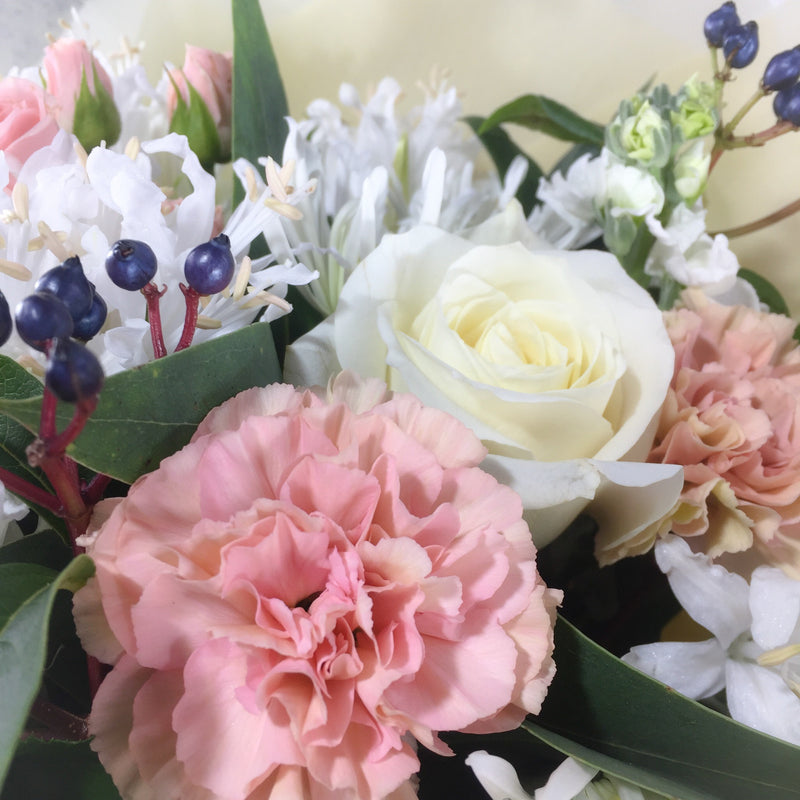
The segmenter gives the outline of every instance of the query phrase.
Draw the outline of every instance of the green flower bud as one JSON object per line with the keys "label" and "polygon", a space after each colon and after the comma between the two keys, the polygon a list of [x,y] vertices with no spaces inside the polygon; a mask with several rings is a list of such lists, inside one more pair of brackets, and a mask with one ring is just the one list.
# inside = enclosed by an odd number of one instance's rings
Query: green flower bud
{"label": "green flower bud", "polygon": [[671,114],[671,122],[680,132],[681,137],[685,141],[702,137],[713,133],[719,122],[716,106],[716,99],[713,85],[700,81],[695,74],[682,88],[677,95],[678,109]]}
{"label": "green flower bud", "polygon": [[705,192],[710,162],[710,156],[704,152],[703,141],[696,140],[676,160],[673,171],[674,177],[674,185],[678,195],[689,207]]}
{"label": "green flower bud", "polygon": [[82,73],[80,92],[76,101],[72,131],[87,152],[105,141],[108,146],[114,144],[121,134],[121,121],[119,112],[110,93],[106,89],[98,76],[96,67],[92,65],[94,88],[94,93],[90,90],[85,69]]}
{"label": "green flower bud", "polygon": [[[628,161],[634,161],[647,168],[659,168],[664,166],[670,158],[672,142],[671,127],[649,101],[636,98],[633,102],[621,106],[620,113],[607,130],[607,145],[612,152]],[[634,113],[623,116],[629,108]]]}

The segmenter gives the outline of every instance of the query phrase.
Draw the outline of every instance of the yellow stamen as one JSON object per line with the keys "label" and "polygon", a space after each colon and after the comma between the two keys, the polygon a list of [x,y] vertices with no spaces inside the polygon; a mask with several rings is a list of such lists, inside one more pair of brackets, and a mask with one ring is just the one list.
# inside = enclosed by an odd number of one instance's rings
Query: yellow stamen
{"label": "yellow stamen", "polygon": [[31,279],[32,275],[31,271],[22,264],[5,259],[0,258],[0,271],[13,278],[23,281],[27,281]]}
{"label": "yellow stamen", "polygon": [[249,256],[245,256],[242,260],[235,282],[232,295],[234,299],[238,301],[244,296],[252,271],[252,262]]}
{"label": "yellow stamen", "polygon": [[800,655],[800,644],[792,644],[766,651],[757,657],[759,665],[767,667],[780,665],[794,657]]}
{"label": "yellow stamen", "polygon": [[263,200],[265,206],[272,209],[277,213],[290,219],[296,221],[303,218],[303,214],[300,210],[293,206],[270,197],[268,197]]}
{"label": "yellow stamen", "polygon": [[132,136],[128,141],[124,149],[124,154],[128,157],[134,162],[140,151],[140,141],[137,136]]}
{"label": "yellow stamen", "polygon": [[23,355],[18,359],[18,363],[24,368],[35,375],[43,377],[45,373],[45,368],[30,355]]}
{"label": "yellow stamen", "polygon": [[255,172],[250,166],[245,171],[245,178],[247,186],[247,197],[251,202],[255,202],[258,197],[258,189]]}
{"label": "yellow stamen", "polygon": [[198,315],[196,324],[196,328],[209,330],[222,328],[222,324],[220,320],[215,319],[202,315]]}
{"label": "yellow stamen", "polygon": [[87,163],[88,155],[86,151],[80,143],[80,142],[76,140],[73,146],[75,152],[81,164],[85,168]]}
{"label": "yellow stamen", "polygon": [[69,251],[63,246],[62,241],[66,239],[66,233],[60,232],[63,238],[59,238],[59,234],[55,233],[45,222],[41,221],[37,224],[39,232],[43,238],[46,247],[62,262],[66,260],[70,255]]}
{"label": "yellow stamen", "polygon": [[199,303],[200,307],[204,309],[210,304],[211,300],[211,295],[204,295],[199,298]]}
{"label": "yellow stamen", "polygon": [[28,190],[26,184],[19,182],[15,184],[12,193],[12,203],[16,217],[21,221],[26,221],[29,217],[29,199]]}
{"label": "yellow stamen", "polygon": [[248,296],[247,300],[240,307],[247,309],[270,305],[274,305],[285,311],[290,311],[292,307],[286,300],[266,291],[260,291]]}

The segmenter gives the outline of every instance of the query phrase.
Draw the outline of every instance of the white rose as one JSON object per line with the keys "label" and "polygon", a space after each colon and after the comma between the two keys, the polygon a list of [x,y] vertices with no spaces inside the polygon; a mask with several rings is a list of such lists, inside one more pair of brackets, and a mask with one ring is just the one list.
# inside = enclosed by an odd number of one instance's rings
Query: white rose
{"label": "white rose", "polygon": [[602,252],[528,249],[542,244],[527,231],[517,203],[475,230],[470,240],[424,225],[397,236],[389,236],[357,267],[344,286],[335,314],[288,349],[285,370],[287,379],[300,384],[324,384],[341,367],[384,380],[395,390],[412,392],[425,403],[453,414],[478,434],[490,452],[483,466],[522,495],[537,544],[550,542],[586,505],[601,525],[601,538],[623,552],[625,539],[659,520],[671,507],[683,483],[680,467],[629,462],[645,459],[673,369],[673,351],[658,310],[648,294],[627,276],[614,257]]}

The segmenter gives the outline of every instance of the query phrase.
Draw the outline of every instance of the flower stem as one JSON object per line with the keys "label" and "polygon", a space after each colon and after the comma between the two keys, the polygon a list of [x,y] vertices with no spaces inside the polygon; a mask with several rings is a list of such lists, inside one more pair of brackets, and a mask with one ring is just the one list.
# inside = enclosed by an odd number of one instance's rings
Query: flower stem
{"label": "flower stem", "polygon": [[155,283],[151,282],[142,287],[141,291],[145,298],[147,303],[148,321],[149,319],[154,355],[156,359],[161,358],[167,355],[166,347],[164,343],[159,303],[160,299],[166,292],[166,286],[161,290],[158,289]]}
{"label": "flower stem", "polygon": [[5,469],[0,466],[0,481],[7,489],[27,502],[33,503],[56,514],[60,514],[62,510],[62,505],[56,496],[45,490]]}
{"label": "flower stem", "polygon": [[186,308],[184,324],[181,337],[175,349],[175,353],[190,346],[196,330],[197,324],[199,302],[200,296],[196,290],[190,286],[186,286],[181,282],[180,289],[184,296],[185,300]]}
{"label": "flower stem", "polygon": [[759,87],[743,105],[728,124],[724,126],[719,136],[724,139],[730,137],[733,131],[745,116],[756,104],[760,100],[767,95],[763,88]]}
{"label": "flower stem", "polygon": [[52,739],[70,741],[82,741],[89,738],[88,728],[86,720],[81,717],[72,714],[57,706],[38,697],[31,707],[30,713],[33,719],[47,727],[46,732],[36,731],[34,735],[38,738],[48,740]]}
{"label": "flower stem", "polygon": [[747,224],[724,230],[711,233],[712,236],[721,233],[728,237],[729,239],[755,232],[778,222],[800,211],[800,199],[796,199],[785,206],[766,216]]}

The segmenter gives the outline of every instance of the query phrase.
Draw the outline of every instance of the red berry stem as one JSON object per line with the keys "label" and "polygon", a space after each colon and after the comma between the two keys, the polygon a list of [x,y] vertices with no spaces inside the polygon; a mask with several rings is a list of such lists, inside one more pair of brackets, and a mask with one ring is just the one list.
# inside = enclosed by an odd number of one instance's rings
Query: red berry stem
{"label": "red berry stem", "polygon": [[154,282],[150,282],[140,289],[147,302],[148,319],[150,326],[154,355],[156,359],[166,356],[167,352],[164,340],[160,314],[160,299],[166,292],[166,286],[160,291]]}
{"label": "red berry stem", "polygon": [[76,404],[72,419],[66,428],[59,434],[45,441],[47,456],[61,456],[68,446],[74,441],[84,428],[87,421],[97,406],[97,395],[80,401]]}
{"label": "red berry stem", "polygon": [[188,348],[191,344],[196,330],[198,314],[200,294],[192,287],[181,283],[180,287],[185,299],[186,308],[184,324],[181,337],[175,349],[175,352]]}
{"label": "red berry stem", "polygon": [[24,500],[35,504],[50,511],[55,514],[60,514],[62,510],[62,504],[55,495],[16,475],[0,466],[0,480],[7,489]]}

